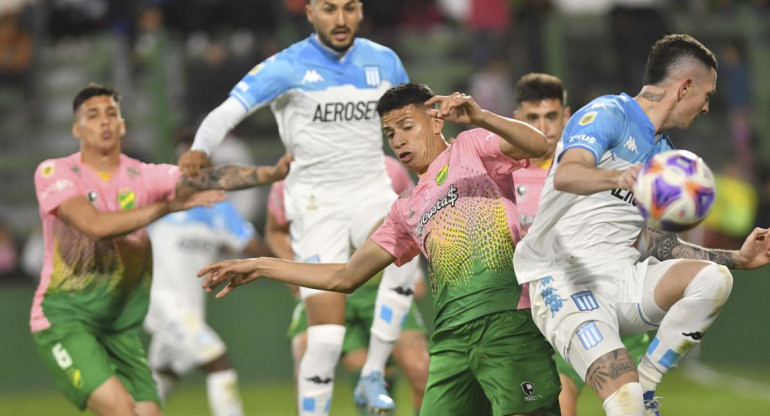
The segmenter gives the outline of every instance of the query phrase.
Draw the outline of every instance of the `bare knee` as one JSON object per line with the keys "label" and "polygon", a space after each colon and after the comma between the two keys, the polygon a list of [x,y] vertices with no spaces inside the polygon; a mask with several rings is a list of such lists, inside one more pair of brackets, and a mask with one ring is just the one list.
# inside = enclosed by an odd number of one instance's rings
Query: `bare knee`
{"label": "bare knee", "polygon": [[138,402],[135,406],[137,416],[162,416],[162,412],[160,408],[156,403],[152,402]]}

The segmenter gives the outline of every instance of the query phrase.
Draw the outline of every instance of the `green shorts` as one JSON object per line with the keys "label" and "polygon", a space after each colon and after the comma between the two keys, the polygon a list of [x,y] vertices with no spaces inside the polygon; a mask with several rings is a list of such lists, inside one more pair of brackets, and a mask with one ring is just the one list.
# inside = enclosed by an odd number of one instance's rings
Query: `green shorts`
{"label": "green shorts", "polygon": [[[624,345],[625,345],[631,356],[637,364],[646,351],[650,341],[648,333],[640,333],[638,334],[631,334],[620,337]],[[584,387],[585,383],[571,365],[564,360],[559,353],[554,354],[554,359],[558,372],[570,378],[580,391]]]}
{"label": "green shorts", "polygon": [[140,327],[116,333],[100,331],[76,321],[65,321],[53,325],[47,329],[33,334],[34,340],[45,367],[53,374],[56,384],[69,400],[82,410],[86,408],[88,396],[114,374],[137,402],[153,402],[161,404],[139,335]]}
{"label": "green shorts", "polygon": [[437,329],[430,341],[430,362],[428,380],[420,416],[471,416],[492,415],[496,416],[534,412],[542,408],[545,415],[560,415],[558,399],[561,388],[557,372],[552,358],[553,350],[534,324],[529,309],[494,313],[451,328]]}
{"label": "green shorts", "polygon": [[[346,298],[345,322],[346,331],[342,350],[343,354],[360,349],[367,349],[369,344],[371,326],[374,318],[375,306],[378,285],[367,285],[361,287],[353,294]],[[307,330],[307,319],[304,304],[300,301],[295,307],[291,323],[286,335],[291,339]],[[426,333],[423,319],[414,301],[403,325],[402,330],[417,330]]]}

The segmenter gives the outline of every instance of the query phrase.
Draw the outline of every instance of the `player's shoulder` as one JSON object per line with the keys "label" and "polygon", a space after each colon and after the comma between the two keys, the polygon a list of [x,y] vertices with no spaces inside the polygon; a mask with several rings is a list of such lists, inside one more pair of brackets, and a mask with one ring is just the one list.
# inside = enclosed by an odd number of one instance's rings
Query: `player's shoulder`
{"label": "player's shoulder", "polygon": [[79,174],[78,153],[63,157],[47,159],[39,163],[35,171],[35,175],[44,178],[48,178],[67,171],[73,171]]}
{"label": "player's shoulder", "polygon": [[627,114],[626,108],[628,104],[624,96],[620,95],[607,95],[596,98],[587,104],[575,113],[568,123],[570,128],[578,127],[585,127],[593,124],[595,127],[602,127],[625,121]]}
{"label": "player's shoulder", "polygon": [[368,39],[364,38],[356,38],[355,43],[355,47],[360,49],[363,52],[368,52],[377,54],[381,54],[389,56],[397,56],[393,50],[388,47]]}

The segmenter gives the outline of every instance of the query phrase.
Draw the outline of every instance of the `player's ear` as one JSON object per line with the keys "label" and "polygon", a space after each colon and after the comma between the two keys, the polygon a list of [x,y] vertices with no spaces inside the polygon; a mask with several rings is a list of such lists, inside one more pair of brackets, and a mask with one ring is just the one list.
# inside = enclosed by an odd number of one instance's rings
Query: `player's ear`
{"label": "player's ear", "polygon": [[444,124],[444,120],[443,119],[431,117],[430,119],[431,121],[432,130],[433,134],[437,134],[440,135],[442,132]]}
{"label": "player's ear", "polygon": [[512,115],[515,120],[521,120],[519,111],[515,109]]}
{"label": "player's ear", "polygon": [[310,1],[306,4],[305,9],[306,13],[306,17],[309,23],[313,24],[313,17],[312,12],[313,14],[312,5],[312,1]]}
{"label": "player's ear", "polygon": [[688,94],[693,87],[693,82],[692,78],[687,78],[687,79],[683,81],[678,90],[677,98],[679,102],[680,101]]}
{"label": "player's ear", "polygon": [[72,125],[72,133],[75,138],[80,139],[80,131],[79,127],[80,127],[77,121],[78,120],[75,120]]}
{"label": "player's ear", "polygon": [[571,116],[571,108],[568,106],[564,108],[563,113],[564,120],[568,120]]}

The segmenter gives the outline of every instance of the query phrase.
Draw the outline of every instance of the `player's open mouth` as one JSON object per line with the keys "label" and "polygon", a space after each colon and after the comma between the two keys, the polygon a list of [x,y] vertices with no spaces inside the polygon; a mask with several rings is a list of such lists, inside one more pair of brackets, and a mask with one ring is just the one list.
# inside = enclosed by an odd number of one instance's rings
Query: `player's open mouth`
{"label": "player's open mouth", "polygon": [[334,31],[332,32],[332,36],[335,40],[340,41],[344,41],[348,39],[349,35],[350,32],[346,29],[344,30],[340,30]]}
{"label": "player's open mouth", "polygon": [[412,153],[410,152],[402,152],[398,154],[399,159],[404,163],[407,163],[412,160]]}

